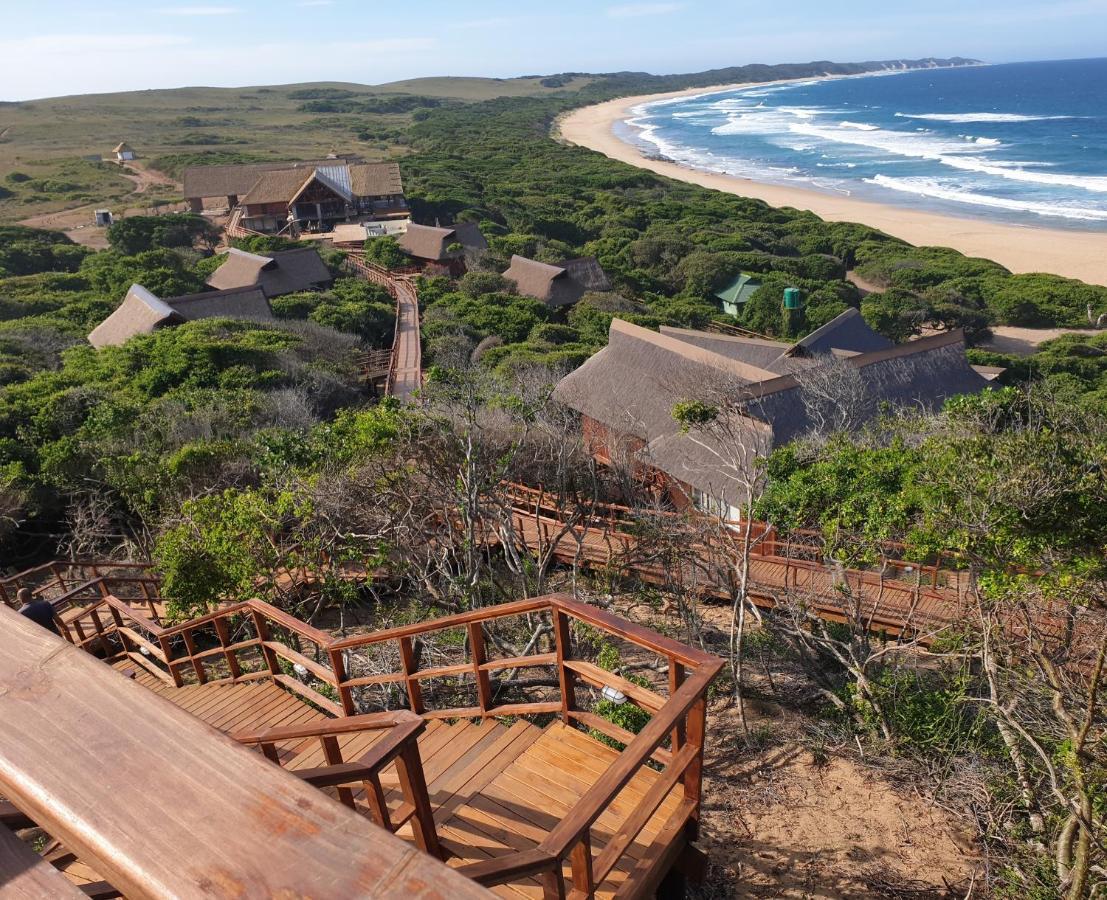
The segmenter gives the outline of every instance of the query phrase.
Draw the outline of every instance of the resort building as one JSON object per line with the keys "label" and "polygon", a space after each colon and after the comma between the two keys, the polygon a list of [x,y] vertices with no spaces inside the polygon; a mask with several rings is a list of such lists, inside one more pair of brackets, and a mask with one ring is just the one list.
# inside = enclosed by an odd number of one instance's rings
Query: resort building
{"label": "resort building", "polygon": [[738,316],[743,306],[758,290],[761,286],[761,281],[754,276],[740,273],[714,295],[721,303],[723,312],[732,316]]}
{"label": "resort building", "polygon": [[[691,505],[735,519],[757,478],[750,471],[734,471],[735,449],[723,443],[741,444],[751,466],[754,458],[799,437],[831,427],[859,427],[890,406],[937,409],[948,397],[982,391],[995,371],[978,372],[966,359],[963,332],[956,330],[897,345],[870,329],[856,309],[850,309],[796,343],[662,327],[659,333],[616,319],[611,322],[609,344],[559,383],[553,397],[581,414],[583,432],[593,454],[603,462],[626,464],[665,493],[679,507]],[[673,416],[674,406],[683,401],[701,401],[718,409],[720,418],[711,428],[683,430]]]}
{"label": "resort building", "polygon": [[555,308],[574,305],[587,292],[607,291],[611,289],[611,283],[595,258],[589,257],[576,259],[556,265],[547,264],[514,254],[509,268],[503,273],[505,278],[513,283],[520,294],[541,300],[549,306]]}
{"label": "resort building", "polygon": [[315,248],[299,248],[262,254],[255,254],[234,248],[228,251],[226,261],[206,280],[209,286],[218,290],[260,288],[268,299],[286,294],[326,288],[333,282],[333,276]]}
{"label": "resort building", "polygon": [[453,226],[445,227],[410,224],[404,234],[398,238],[398,246],[412,259],[413,264],[428,270],[457,277],[465,272],[465,250],[483,251],[488,249],[487,241],[475,223],[460,223]]}
{"label": "resort building", "polygon": [[266,234],[285,233],[295,235],[305,231],[327,231],[337,223],[344,223],[406,218],[408,214],[399,167],[394,163],[362,163],[335,158],[321,161],[230,166],[204,166],[187,168],[183,173],[184,195],[193,212],[203,212],[205,199],[222,198],[230,210],[237,211],[236,223],[243,228]]}
{"label": "resort building", "polygon": [[162,300],[137,283],[131,287],[120,306],[88,335],[88,340],[96,348],[121,345],[136,335],[149,334],[160,328],[202,318],[222,317],[259,320],[271,320],[273,316],[265,292],[257,286],[192,294]]}

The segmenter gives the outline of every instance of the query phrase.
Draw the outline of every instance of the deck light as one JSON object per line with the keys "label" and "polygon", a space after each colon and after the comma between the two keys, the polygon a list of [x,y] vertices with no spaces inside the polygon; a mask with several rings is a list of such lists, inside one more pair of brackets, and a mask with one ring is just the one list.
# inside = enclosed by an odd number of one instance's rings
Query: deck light
{"label": "deck light", "polygon": [[627,701],[627,697],[619,690],[606,684],[602,689],[601,693],[604,699],[616,705],[622,705]]}
{"label": "deck light", "polygon": [[300,663],[295,663],[293,666],[293,670],[297,676],[301,679],[307,678],[308,672],[306,667]]}
{"label": "deck light", "polygon": [[139,650],[141,654],[148,657],[151,655],[149,649],[144,646],[139,646]]}

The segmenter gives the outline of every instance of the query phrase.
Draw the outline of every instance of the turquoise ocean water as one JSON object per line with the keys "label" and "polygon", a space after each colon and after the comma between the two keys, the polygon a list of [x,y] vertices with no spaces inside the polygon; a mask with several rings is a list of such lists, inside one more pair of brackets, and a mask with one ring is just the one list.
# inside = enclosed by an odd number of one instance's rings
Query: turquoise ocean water
{"label": "turquoise ocean water", "polygon": [[1055,227],[1107,231],[1107,59],[977,66],[771,85],[687,97],[640,106],[617,132],[652,153],[692,167],[768,182],[848,195],[862,199],[956,215]]}

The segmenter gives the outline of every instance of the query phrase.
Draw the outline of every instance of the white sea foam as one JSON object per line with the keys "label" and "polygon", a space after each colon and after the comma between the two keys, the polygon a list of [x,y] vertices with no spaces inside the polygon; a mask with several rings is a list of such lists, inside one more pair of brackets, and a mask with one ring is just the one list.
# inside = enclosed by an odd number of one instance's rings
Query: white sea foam
{"label": "white sea foam", "polygon": [[985,112],[948,114],[935,113],[913,114],[897,112],[896,117],[953,123],[1015,123],[1071,119],[1077,117],[1062,115],[1046,116],[1026,115],[1003,113],[989,113]]}
{"label": "white sea foam", "polygon": [[862,123],[857,123],[849,121],[843,121],[839,123],[841,128],[848,128],[863,131],[876,131],[880,130],[878,126]]}
{"label": "white sea foam", "polygon": [[1070,206],[1064,204],[1013,199],[983,194],[957,187],[937,179],[923,178],[895,178],[878,174],[872,178],[864,179],[866,183],[917,196],[1016,212],[1029,213],[1041,216],[1087,221],[1107,221],[1107,210]]}

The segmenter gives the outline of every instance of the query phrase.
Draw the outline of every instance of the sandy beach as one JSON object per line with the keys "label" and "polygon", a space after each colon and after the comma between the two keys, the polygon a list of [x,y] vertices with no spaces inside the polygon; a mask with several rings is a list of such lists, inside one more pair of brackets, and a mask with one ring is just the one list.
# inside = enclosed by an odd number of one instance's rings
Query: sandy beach
{"label": "sandy beach", "polygon": [[1019,226],[936,214],[804,189],[760,183],[741,178],[701,171],[672,162],[648,158],[641,150],[614,135],[614,125],[632,117],[631,109],[645,102],[749,86],[732,85],[626,98],[577,109],[558,120],[559,133],[564,140],[603,153],[609,157],[673,178],[742,196],[760,199],[774,206],[808,210],[829,221],[849,221],[863,223],[914,244],[948,246],[968,255],[993,259],[1016,273],[1047,272],[1107,286],[1107,233]]}

